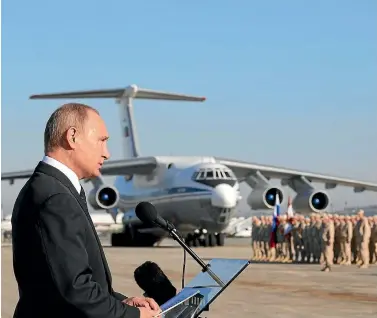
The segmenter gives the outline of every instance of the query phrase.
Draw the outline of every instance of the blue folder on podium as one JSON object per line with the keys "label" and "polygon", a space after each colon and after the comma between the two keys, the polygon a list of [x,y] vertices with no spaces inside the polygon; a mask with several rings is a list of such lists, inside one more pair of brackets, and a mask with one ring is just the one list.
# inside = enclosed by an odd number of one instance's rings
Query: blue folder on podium
{"label": "blue folder on podium", "polygon": [[233,281],[250,263],[250,260],[240,259],[212,259],[209,263],[210,268],[221,280],[224,284],[224,286],[220,286],[207,272],[201,272],[195,277],[175,296],[161,306],[162,314],[157,317],[166,318],[196,318],[204,311],[209,311],[209,306]]}

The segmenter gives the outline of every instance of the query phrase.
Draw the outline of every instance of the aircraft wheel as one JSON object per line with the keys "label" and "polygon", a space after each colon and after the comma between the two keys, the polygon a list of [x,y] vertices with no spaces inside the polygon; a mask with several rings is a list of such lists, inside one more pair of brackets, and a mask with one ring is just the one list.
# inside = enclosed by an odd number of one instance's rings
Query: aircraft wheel
{"label": "aircraft wheel", "polygon": [[136,246],[145,247],[151,247],[156,243],[158,239],[153,235],[149,234],[139,233],[138,234],[135,239]]}
{"label": "aircraft wheel", "polygon": [[121,239],[120,234],[122,233],[112,233],[111,236],[111,246],[117,247],[122,245],[119,244],[121,243]]}
{"label": "aircraft wheel", "polygon": [[192,234],[188,234],[185,239],[185,242],[188,247],[192,247],[193,246],[193,242],[194,236],[193,238]]}
{"label": "aircraft wheel", "polygon": [[208,239],[208,235],[206,234],[202,236],[204,237],[202,238],[198,238],[199,244],[199,246],[203,247],[207,247],[208,243],[207,245],[208,241],[207,243]]}
{"label": "aircraft wheel", "polygon": [[111,245],[115,247],[124,247],[129,245],[130,244],[130,240],[128,238],[126,233],[113,233],[111,236]]}
{"label": "aircraft wheel", "polygon": [[208,238],[209,244],[207,244],[211,247],[213,247],[217,245],[216,236],[215,234],[211,233],[208,234]]}
{"label": "aircraft wheel", "polygon": [[128,228],[130,227],[125,227],[124,230],[124,232],[120,233],[112,233],[111,238],[111,245],[115,247],[130,247],[135,245],[134,237],[132,229]]}
{"label": "aircraft wheel", "polygon": [[216,236],[216,242],[218,246],[224,246],[225,244],[225,234],[223,233],[218,233]]}
{"label": "aircraft wheel", "polygon": [[195,247],[199,247],[200,245],[200,243],[199,238],[195,237],[193,237],[192,242],[192,246]]}

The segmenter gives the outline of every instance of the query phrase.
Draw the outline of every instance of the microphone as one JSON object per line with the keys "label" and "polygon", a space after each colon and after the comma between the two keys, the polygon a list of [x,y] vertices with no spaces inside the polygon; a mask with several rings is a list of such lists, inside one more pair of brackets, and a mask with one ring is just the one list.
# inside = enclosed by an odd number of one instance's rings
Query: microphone
{"label": "microphone", "polygon": [[155,262],[147,261],[134,270],[134,277],[136,282],[141,289],[146,293],[145,297],[146,296],[153,298],[160,306],[176,295],[177,291],[168,278],[162,270]]}
{"label": "microphone", "polygon": [[135,207],[135,212],[138,218],[144,223],[151,226],[157,225],[158,226],[169,232],[170,236],[180,244],[184,250],[188,252],[201,267],[203,272],[206,272],[222,287],[226,286],[225,285],[218,276],[214,273],[212,271],[209,264],[205,264],[201,258],[190,249],[179,235],[173,224],[164,219],[160,216],[155,208],[151,203],[147,202],[141,202]]}
{"label": "microphone", "polygon": [[168,231],[172,230],[175,227],[171,227],[171,224],[162,218],[157,212],[155,208],[151,203],[147,202],[141,202],[135,207],[135,212],[138,218],[144,223],[148,225],[157,225],[162,228]]}

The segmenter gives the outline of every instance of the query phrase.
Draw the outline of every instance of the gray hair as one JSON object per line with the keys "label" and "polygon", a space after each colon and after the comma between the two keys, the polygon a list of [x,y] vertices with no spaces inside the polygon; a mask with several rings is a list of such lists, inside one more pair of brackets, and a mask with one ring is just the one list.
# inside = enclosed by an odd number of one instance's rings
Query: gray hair
{"label": "gray hair", "polygon": [[87,119],[88,115],[88,111],[93,111],[98,114],[99,114],[97,110],[90,106],[84,104],[76,103],[68,103],[63,105],[54,111],[47,122],[45,129],[44,136],[44,148],[45,154],[52,151],[57,147],[58,147],[62,144],[62,140],[67,130],[72,127],[80,128]]}

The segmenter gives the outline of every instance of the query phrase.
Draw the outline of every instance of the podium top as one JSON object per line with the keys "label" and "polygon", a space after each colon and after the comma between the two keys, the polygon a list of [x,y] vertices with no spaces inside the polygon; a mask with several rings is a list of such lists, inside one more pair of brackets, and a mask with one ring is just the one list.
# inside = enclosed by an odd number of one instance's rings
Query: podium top
{"label": "podium top", "polygon": [[250,263],[250,260],[242,259],[225,259],[217,258],[211,260],[209,263],[210,268],[226,285],[222,287],[206,272],[201,272],[188,283],[181,292],[186,293],[190,291],[198,291],[203,297],[198,306],[198,310],[194,313],[197,318],[203,311],[207,309],[210,304],[226,289],[241,272],[245,270]]}

